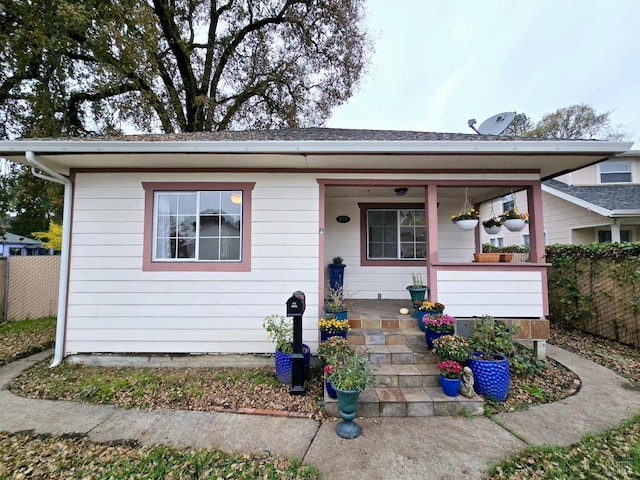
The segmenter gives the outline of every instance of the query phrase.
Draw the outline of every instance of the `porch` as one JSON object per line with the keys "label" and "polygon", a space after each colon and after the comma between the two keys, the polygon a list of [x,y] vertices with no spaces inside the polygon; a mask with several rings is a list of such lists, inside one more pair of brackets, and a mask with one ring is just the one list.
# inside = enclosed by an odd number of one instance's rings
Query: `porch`
{"label": "porch", "polygon": [[[445,395],[439,383],[439,373],[436,367],[438,357],[427,350],[424,333],[417,327],[417,320],[410,315],[399,314],[402,307],[413,310],[408,294],[407,299],[375,300],[354,299],[349,301],[349,321],[351,328],[348,338],[354,348],[365,350],[372,364],[377,384],[366,389],[360,397],[358,415],[366,417],[399,417],[446,416],[463,414],[481,415],[483,411],[483,399],[479,396],[468,398],[460,395],[454,398]],[[534,318],[524,319],[504,319],[509,324],[520,326],[517,339],[534,341],[534,352],[543,357],[546,352],[546,341],[549,336],[549,323],[547,319]],[[475,318],[457,318],[456,331],[465,336],[469,336]],[[329,398],[325,393],[325,407],[329,413],[339,416],[337,401]]]}

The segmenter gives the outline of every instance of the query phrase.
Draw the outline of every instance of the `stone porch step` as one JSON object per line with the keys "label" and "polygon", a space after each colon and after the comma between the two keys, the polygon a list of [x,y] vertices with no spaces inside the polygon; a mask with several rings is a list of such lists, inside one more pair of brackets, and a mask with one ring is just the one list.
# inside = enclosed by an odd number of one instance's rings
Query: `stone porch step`
{"label": "stone porch step", "polygon": [[[411,325],[400,328],[381,329],[377,328],[352,328],[348,336],[349,342],[359,351],[366,352],[371,362],[376,382],[375,387],[368,388],[361,394],[358,405],[358,416],[367,417],[411,417],[426,416],[479,415],[483,414],[483,399],[477,395],[470,399],[462,396],[449,397],[444,394],[439,382],[439,372],[435,364],[439,359],[427,349],[424,333],[419,330],[414,321]],[[325,407],[328,413],[339,417],[337,400],[329,398],[325,391]]]}
{"label": "stone porch step", "polygon": [[[383,387],[367,388],[359,397],[357,415],[363,417],[413,417],[469,415],[483,415],[483,400],[477,396],[469,398],[460,395],[456,397],[449,397],[444,394],[441,387],[431,386],[429,387],[411,387],[395,388]],[[325,407],[328,413],[336,417],[340,417],[337,400],[331,399],[325,393]]]}

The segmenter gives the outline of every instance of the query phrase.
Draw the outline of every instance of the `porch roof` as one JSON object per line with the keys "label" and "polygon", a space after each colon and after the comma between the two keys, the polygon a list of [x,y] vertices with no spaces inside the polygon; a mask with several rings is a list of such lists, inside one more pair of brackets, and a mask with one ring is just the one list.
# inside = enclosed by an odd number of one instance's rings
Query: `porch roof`
{"label": "porch roof", "polygon": [[[0,142],[0,155],[25,164],[24,152],[34,152],[42,163],[64,174],[71,169],[120,168],[204,168],[337,170],[438,171],[465,170],[483,171],[528,170],[537,173],[544,179],[575,170],[630,150],[632,143],[588,140],[556,140],[469,134],[404,131],[315,128],[275,130],[197,133],[132,135],[115,137],[31,139]],[[389,155],[394,155],[394,161],[389,161]]]}

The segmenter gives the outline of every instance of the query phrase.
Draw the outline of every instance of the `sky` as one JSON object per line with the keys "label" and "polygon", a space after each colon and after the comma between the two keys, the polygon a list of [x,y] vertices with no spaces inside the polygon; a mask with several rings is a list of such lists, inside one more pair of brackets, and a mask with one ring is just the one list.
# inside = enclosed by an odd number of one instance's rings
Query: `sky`
{"label": "sky", "polygon": [[367,0],[367,26],[373,35],[374,49],[368,69],[357,91],[347,103],[337,108],[325,125],[338,128],[360,128],[473,133],[466,122],[473,117],[477,120],[476,129],[485,119],[502,112],[511,111],[525,114],[535,123],[544,115],[574,104],[583,103],[591,105],[597,113],[609,112],[612,124],[627,133],[627,139],[635,142],[634,151],[640,148],[640,0],[382,0]]}

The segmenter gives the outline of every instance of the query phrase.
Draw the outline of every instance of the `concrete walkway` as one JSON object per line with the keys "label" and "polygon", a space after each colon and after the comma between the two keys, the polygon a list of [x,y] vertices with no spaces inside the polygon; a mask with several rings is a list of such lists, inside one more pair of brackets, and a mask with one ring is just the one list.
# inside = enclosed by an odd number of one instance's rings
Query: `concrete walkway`
{"label": "concrete walkway", "polygon": [[[28,430],[50,434],[82,433],[95,442],[134,439],[143,444],[165,444],[180,447],[215,447],[231,451],[238,450],[260,454],[267,450],[273,454],[298,458],[318,468],[325,479],[480,479],[485,477],[489,465],[530,445],[567,445],[577,442],[584,434],[598,432],[614,426],[640,411],[640,391],[634,390],[628,382],[611,371],[579,356],[549,345],[548,355],[571,369],[581,378],[582,386],[578,393],[562,401],[533,407],[525,411],[502,414],[494,421],[484,417],[441,417],[361,419],[362,436],[351,440],[340,439],[334,432],[335,422],[320,423],[307,419],[235,414],[160,410],[146,411],[60,401],[32,400],[16,396],[5,390],[0,390],[0,431],[14,432]],[[47,357],[51,352],[44,352],[0,368],[0,383],[2,387],[23,370]]]}

